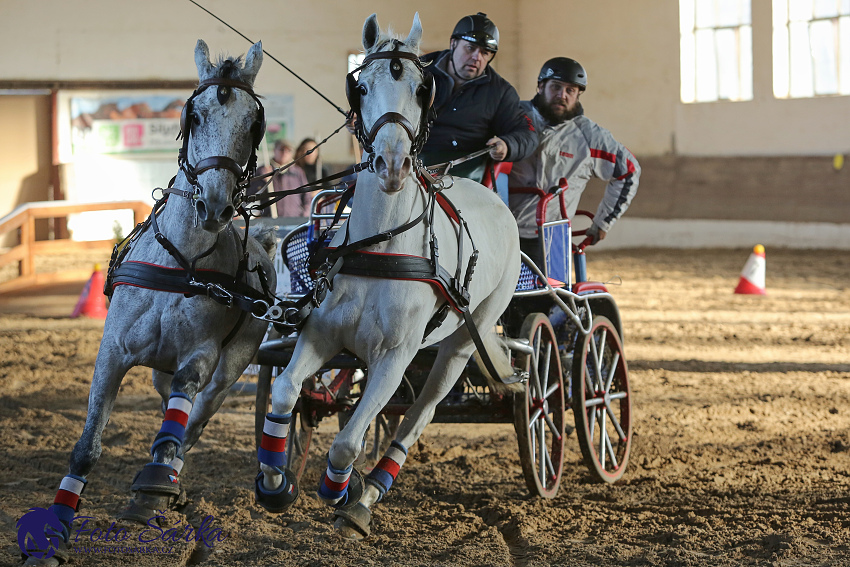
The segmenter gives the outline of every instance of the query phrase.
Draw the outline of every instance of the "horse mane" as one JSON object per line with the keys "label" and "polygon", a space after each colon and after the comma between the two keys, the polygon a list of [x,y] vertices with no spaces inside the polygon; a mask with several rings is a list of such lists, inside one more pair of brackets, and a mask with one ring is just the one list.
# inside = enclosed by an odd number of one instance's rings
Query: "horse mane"
{"label": "horse mane", "polygon": [[397,41],[398,43],[406,48],[417,56],[421,55],[419,49],[413,49],[404,42],[404,38],[395,34],[391,26],[389,26],[386,31],[380,29],[379,34],[374,46],[364,53],[367,55],[381,51],[387,44],[393,41]]}
{"label": "horse mane", "polygon": [[242,73],[243,67],[243,56],[234,57],[219,56],[214,66],[213,78],[222,78],[245,81]]}

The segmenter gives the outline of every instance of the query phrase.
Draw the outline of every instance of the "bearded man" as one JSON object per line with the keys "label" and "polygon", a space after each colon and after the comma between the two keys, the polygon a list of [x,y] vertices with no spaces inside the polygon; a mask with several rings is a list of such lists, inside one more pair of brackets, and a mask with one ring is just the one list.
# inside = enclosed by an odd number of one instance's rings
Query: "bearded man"
{"label": "bearded man", "polygon": [[[573,59],[560,57],[551,59],[544,64],[538,76],[537,93],[531,101],[524,101],[519,104],[532,121],[540,141],[538,147],[531,156],[514,164],[509,180],[509,187],[535,187],[546,190],[557,189],[562,186],[562,179],[566,179],[566,187],[562,187],[568,216],[573,218],[582,193],[591,177],[597,177],[608,183],[592,224],[587,233],[594,244],[603,239],[612,226],[627,209],[637,191],[641,167],[631,152],[614,138],[609,131],[586,117],[579,99],[587,87],[587,75],[583,67]],[[538,197],[528,194],[516,193],[510,195],[509,205],[518,222],[522,249],[534,259],[539,259],[538,227],[536,220]],[[546,221],[561,219],[559,199],[552,199],[547,207]]]}

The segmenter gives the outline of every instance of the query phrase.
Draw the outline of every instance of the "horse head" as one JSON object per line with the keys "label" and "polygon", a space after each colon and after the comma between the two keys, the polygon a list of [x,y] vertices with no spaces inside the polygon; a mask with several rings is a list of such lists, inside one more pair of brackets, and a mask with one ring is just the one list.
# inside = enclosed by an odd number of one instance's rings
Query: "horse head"
{"label": "horse head", "polygon": [[376,15],[371,15],[364,24],[362,41],[366,56],[360,70],[359,78],[354,79],[354,72],[349,73],[346,86],[349,102],[359,117],[358,136],[371,157],[381,190],[390,193],[399,191],[413,170],[413,162],[427,135],[427,119],[434,92],[433,79],[424,69],[418,58],[422,29],[417,12],[408,37],[403,41],[380,29]]}
{"label": "horse head", "polygon": [[253,84],[262,62],[263,55],[261,41],[250,48],[243,65],[241,57],[221,59],[214,64],[210,61],[208,45],[202,40],[198,40],[195,51],[195,60],[198,72],[199,86],[185,104],[181,118],[181,130],[184,140],[180,157],[181,169],[194,189],[196,214],[204,229],[213,233],[219,233],[230,223],[241,200],[242,187],[256,168],[256,152],[265,130],[264,109],[253,89]]}

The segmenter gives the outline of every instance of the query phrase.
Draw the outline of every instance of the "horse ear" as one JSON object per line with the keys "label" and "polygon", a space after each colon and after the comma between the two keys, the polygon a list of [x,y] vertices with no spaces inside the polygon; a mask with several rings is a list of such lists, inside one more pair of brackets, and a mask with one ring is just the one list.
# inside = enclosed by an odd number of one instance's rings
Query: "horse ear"
{"label": "horse ear", "polygon": [[252,86],[260,68],[263,60],[263,53],[262,42],[258,41],[249,50],[246,57],[243,73],[243,76]]}
{"label": "horse ear", "polygon": [[369,52],[376,44],[380,33],[380,29],[376,14],[374,13],[365,20],[362,36],[362,43],[366,52]]}
{"label": "horse ear", "polygon": [[209,76],[212,71],[212,65],[209,58],[209,49],[206,43],[201,38],[197,42],[195,50],[195,61],[199,77],[202,80]]}
{"label": "horse ear", "polygon": [[423,31],[418,12],[416,12],[414,16],[412,27],[408,36],[404,43],[409,47],[418,53]]}

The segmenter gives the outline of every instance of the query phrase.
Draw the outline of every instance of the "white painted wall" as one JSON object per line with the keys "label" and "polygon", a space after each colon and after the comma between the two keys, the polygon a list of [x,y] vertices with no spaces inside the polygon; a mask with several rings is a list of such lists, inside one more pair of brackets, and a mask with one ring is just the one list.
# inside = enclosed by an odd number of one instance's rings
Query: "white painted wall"
{"label": "white painted wall", "polygon": [[684,105],[679,100],[679,55],[678,0],[519,0],[520,69],[518,86],[521,96],[528,98],[534,94],[537,73],[544,60],[556,56],[569,56],[581,62],[588,71],[589,89],[582,97],[587,115],[608,128],[638,156],[672,153],[695,156],[788,155],[829,155],[850,153],[850,97],[823,97],[811,99],[778,100],[772,96],[771,0],[752,0],[754,80],[754,100],[747,102],[722,102]]}
{"label": "white painted wall", "polygon": [[[344,108],[344,79],[347,53],[359,50],[362,21],[374,11],[383,25],[391,23],[406,34],[415,11],[419,9],[425,31],[424,46],[429,49],[445,48],[454,23],[464,15],[485,9],[500,28],[502,47],[494,65],[517,86],[523,99],[533,95],[537,71],[547,58],[560,55],[575,57],[588,68],[591,87],[583,97],[589,115],[616,133],[637,155],[659,155],[674,152],[684,155],[827,155],[850,152],[850,96],[776,101],[772,93],[771,34],[771,0],[753,0],[754,101],[683,105],[679,101],[678,0],[506,0],[479,2],[464,0],[433,0],[427,3],[404,0],[286,2],[275,0],[250,0],[238,3],[221,0],[206,0],[201,3],[253,39],[263,39],[265,48]],[[126,0],[0,0],[0,47],[7,56],[0,60],[0,76],[4,79],[81,80],[195,79],[192,51],[197,38],[204,38],[214,52],[245,53],[248,43],[186,0],[150,0],[143,3]],[[326,135],[340,124],[343,116],[267,58],[256,85],[259,92],[293,94],[296,107],[295,138]],[[330,144],[324,158],[333,162],[350,159],[351,140],[340,136]]]}
{"label": "white painted wall", "polygon": [[[142,80],[146,79],[195,80],[197,75],[192,54],[198,37],[209,44],[211,53],[244,54],[250,44],[187,0],[147,0],[143,2],[124,0],[0,0],[0,50],[8,55],[0,59],[0,80]],[[497,59],[496,66],[510,81],[516,79],[518,66],[517,3],[513,0],[474,2],[467,0],[435,0],[425,3],[406,1],[378,0],[368,3],[346,1],[282,2],[278,0],[248,0],[240,2],[201,0],[201,4],[255,41],[261,39],[265,50],[290,67],[347,112],[344,89],[348,53],[360,51],[362,26],[369,14],[376,12],[382,27],[391,24],[398,33],[408,33],[415,12],[419,10],[424,30],[423,49],[447,49],[450,32],[461,17],[484,9],[501,28],[503,52]],[[308,136],[322,138],[342,124],[344,116],[266,56],[255,87],[259,94],[293,94],[296,112],[293,144]],[[351,136],[338,135],[326,146],[325,161],[353,160]]]}

